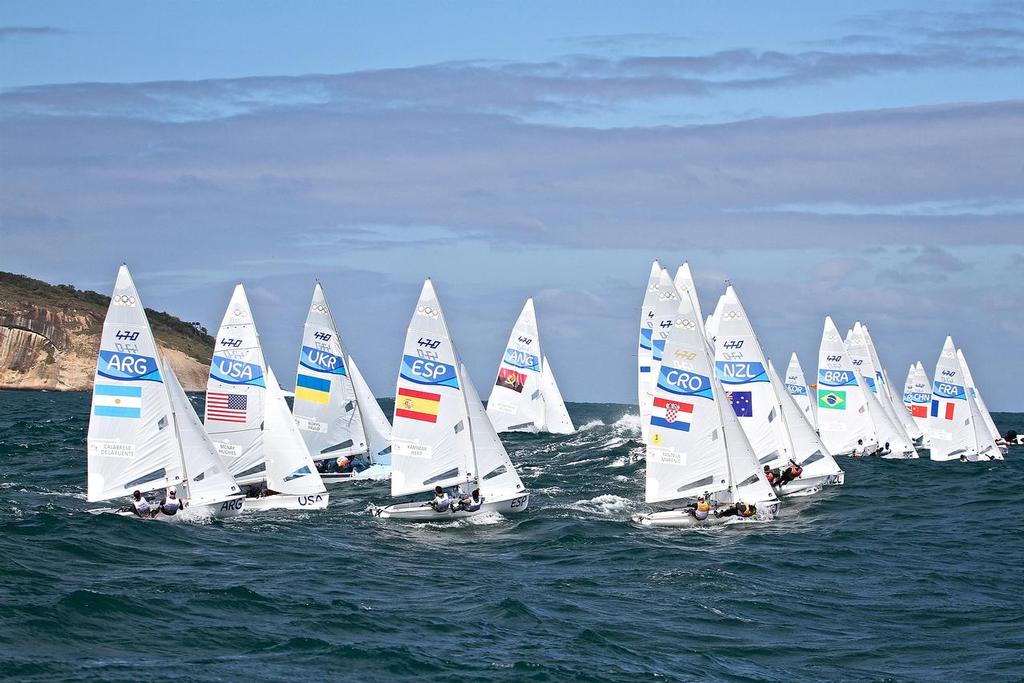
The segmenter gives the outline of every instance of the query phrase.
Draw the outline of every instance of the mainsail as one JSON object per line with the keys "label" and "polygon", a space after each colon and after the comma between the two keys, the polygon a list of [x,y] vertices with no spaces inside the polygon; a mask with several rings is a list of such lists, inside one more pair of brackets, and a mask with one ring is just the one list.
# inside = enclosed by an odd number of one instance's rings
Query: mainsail
{"label": "mainsail", "polygon": [[787,392],[786,387],[778,376],[773,364],[768,361],[768,376],[780,399],[781,416],[792,450],[792,459],[804,468],[802,476],[806,481],[816,477],[836,475],[842,471],[801,408],[792,395]]}
{"label": "mainsail", "polygon": [[487,413],[494,427],[500,432],[512,431],[570,433],[573,429],[556,383],[542,351],[533,299],[529,298],[526,302],[510,334],[487,405]]}
{"label": "mainsail", "polygon": [[204,420],[207,431],[227,464],[231,473],[239,483],[256,483],[264,478],[263,426],[266,385],[265,378],[266,366],[257,331],[243,285],[238,284],[235,288],[218,332],[208,379]]}
{"label": "mainsail", "polygon": [[795,351],[791,356],[786,375],[786,389],[812,426],[816,429],[817,423],[817,415],[812,402],[808,386],[803,371]]}
{"label": "mainsail", "polygon": [[868,412],[867,399],[858,379],[859,374],[855,369],[844,342],[831,318],[826,316],[819,350],[817,392],[817,409],[819,433],[825,445],[832,454],[850,454],[858,448],[858,441],[870,452],[874,450],[877,440],[874,425]]}
{"label": "mainsail", "polygon": [[[661,269],[654,284],[655,299],[653,306],[648,311],[646,295],[644,314],[641,320],[640,339],[640,350],[641,362],[639,370],[639,411],[642,438],[646,441],[650,431],[651,401],[654,394],[654,388],[658,380],[657,371],[662,359],[667,339],[679,306],[680,297],[666,269]],[[650,283],[647,294],[651,293]]]}
{"label": "mainsail", "polygon": [[371,462],[382,465],[391,465],[391,441],[392,427],[361,373],[353,357],[348,356],[350,373],[367,441],[367,447]]}
{"label": "mainsail", "polygon": [[919,362],[910,365],[904,387],[903,396],[903,403],[923,435],[922,446],[928,447],[930,442],[928,434],[928,418],[931,401],[931,383],[927,376],[921,363]]}
{"label": "mainsail", "polygon": [[306,318],[295,386],[294,417],[305,442],[314,459],[336,458],[369,452],[362,412],[351,375],[350,361],[321,285],[317,282]]}
{"label": "mainsail", "polygon": [[891,408],[887,408],[886,396],[879,385],[877,368],[872,359],[861,323],[857,322],[852,330],[847,333],[846,345],[854,367],[859,371],[861,386],[867,403],[868,411],[875,429],[879,445],[888,444],[891,453],[899,455],[911,455],[916,453],[911,440],[904,430]]}
{"label": "mainsail", "polygon": [[676,313],[671,320],[662,359],[657,368],[657,380],[647,401],[649,430],[645,443],[647,447],[647,464],[645,500],[650,503],[676,500],[699,495],[706,492],[714,494],[721,500],[737,501],[741,497],[749,502],[773,501],[778,499],[760,473],[753,451],[725,398],[724,392],[715,375],[706,340],[701,330],[702,324],[688,296],[678,300]]}
{"label": "mainsail", "polygon": [[524,486],[483,406],[475,387],[464,365],[460,365],[460,373],[464,383],[464,393],[470,424],[476,470],[476,484],[485,500],[500,500],[520,494],[524,491]]}
{"label": "mainsail", "polygon": [[726,396],[761,465],[767,464],[774,468],[783,465],[794,455],[781,415],[781,404],[768,375],[766,358],[750,322],[749,317],[732,286],[728,286],[718,305],[719,321],[714,349],[716,374],[726,391]]}
{"label": "mainsail", "polygon": [[965,384],[965,379],[952,338],[947,336],[936,365],[932,390],[932,398],[929,416],[928,432],[931,441],[930,456],[932,460],[977,459],[979,447],[977,434]]}
{"label": "mainsail", "polygon": [[407,331],[396,392],[392,436],[392,464],[391,494],[395,497],[427,491],[438,485],[446,487],[476,481],[476,469],[467,404],[460,375],[458,356],[449,333],[441,306],[430,279],[424,284]]}
{"label": "mainsail", "polygon": [[87,499],[92,502],[124,496],[136,489],[152,490],[182,483],[185,476],[174,427],[171,403],[158,360],[158,351],[140,298],[127,266],[123,264],[119,269],[103,327],[94,384],[87,443],[88,459],[88,482]]}

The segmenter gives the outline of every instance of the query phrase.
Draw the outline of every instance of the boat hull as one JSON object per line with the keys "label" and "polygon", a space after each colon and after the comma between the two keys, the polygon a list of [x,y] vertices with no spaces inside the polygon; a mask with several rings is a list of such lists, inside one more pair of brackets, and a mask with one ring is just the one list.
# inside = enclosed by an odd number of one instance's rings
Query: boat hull
{"label": "boat hull", "polygon": [[210,519],[225,519],[240,515],[247,507],[245,496],[236,496],[227,499],[205,503],[190,504],[180,512],[174,515],[165,515],[159,511],[154,517],[140,517],[131,511],[126,511],[119,508],[101,508],[89,510],[91,514],[104,514],[111,513],[119,516],[133,518],[148,521],[181,522]]}
{"label": "boat hull", "polygon": [[390,480],[392,473],[392,469],[390,465],[382,465],[376,464],[356,474],[346,473],[321,473],[320,476],[325,485],[332,486],[340,485],[357,481],[371,481]]}
{"label": "boat hull", "polygon": [[404,503],[375,508],[371,509],[371,515],[383,519],[392,519],[414,521],[441,521],[474,517],[489,512],[496,512],[503,515],[512,514],[525,511],[529,503],[529,492],[516,496],[494,501],[485,500],[480,509],[474,512],[449,510],[444,512],[438,512],[433,509],[428,502],[422,502]]}
{"label": "boat hull", "polygon": [[706,520],[698,520],[686,509],[676,509],[634,516],[632,522],[644,527],[685,528],[704,528],[741,523],[745,523],[749,521],[769,521],[774,519],[778,514],[780,507],[778,502],[754,503],[757,508],[757,514],[750,518],[743,518],[732,516],[719,518],[710,513]]}
{"label": "boat hull", "polygon": [[329,493],[325,492],[316,494],[304,495],[276,494],[259,498],[246,498],[246,509],[250,511],[260,511],[277,509],[292,510],[319,510],[327,508],[329,501]]}
{"label": "boat hull", "polygon": [[819,489],[826,486],[842,486],[845,482],[845,472],[826,475],[807,477],[802,476],[781,486],[775,488],[778,495],[789,495]]}

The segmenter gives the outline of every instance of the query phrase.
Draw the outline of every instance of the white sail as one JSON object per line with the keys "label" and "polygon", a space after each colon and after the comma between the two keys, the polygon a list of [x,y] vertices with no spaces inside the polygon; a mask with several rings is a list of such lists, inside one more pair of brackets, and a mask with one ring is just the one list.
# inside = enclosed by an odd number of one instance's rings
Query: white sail
{"label": "white sail", "polygon": [[500,362],[496,379],[488,401],[487,412],[495,428],[500,432],[516,431],[539,432],[544,425],[544,402],[540,388],[542,369],[542,354],[533,299],[528,298],[512,329]]}
{"label": "white sail", "polygon": [[392,427],[357,366],[354,357],[348,356],[350,374],[363,423],[367,441],[367,447],[371,462],[383,465],[391,465],[391,443]]}
{"label": "white sail", "polygon": [[728,286],[718,305],[718,328],[714,349],[716,374],[726,391],[726,395],[760,464],[767,464],[774,468],[784,465],[793,456],[781,415],[780,401],[768,376],[766,359],[746,312],[733,287]]}
{"label": "white sail", "polygon": [[348,356],[321,285],[316,283],[304,326],[302,345],[297,369],[293,410],[295,420],[310,452],[315,459],[334,458],[366,453],[368,449],[363,420],[350,373]]}
{"label": "white sail", "polygon": [[713,369],[698,319],[688,298],[680,301],[657,373],[658,378],[652,397],[648,397],[650,430],[646,439],[646,481],[645,500],[649,503],[671,501],[699,495],[704,492],[717,493],[729,491],[732,485],[721,414],[712,385]]}
{"label": "white sail", "polygon": [[136,489],[147,491],[182,483],[184,474],[174,428],[170,399],[159,366],[156,345],[143,305],[127,267],[123,264],[118,272],[107,314],[104,321],[95,375],[87,443],[88,459],[88,482],[87,499],[92,502],[129,495]]}
{"label": "white sail", "polygon": [[640,318],[640,339],[638,384],[639,390],[640,433],[645,440],[650,430],[650,404],[653,386],[657,381],[657,367],[665,350],[665,344],[679,300],[679,296],[667,270],[654,261],[644,297],[644,303]]}
{"label": "white sail", "polygon": [[723,301],[720,297],[714,310],[707,318],[704,324],[705,335],[710,345],[713,347],[716,341],[720,322],[721,310],[723,305]]}
{"label": "white sail", "polygon": [[391,492],[394,497],[426,491],[438,485],[445,487],[475,481],[476,474],[467,405],[460,376],[458,356],[448,330],[440,303],[429,278],[424,284],[407,332],[397,385],[392,433],[392,467]]}
{"label": "white sail", "polygon": [[979,416],[988,434],[988,439],[983,435],[979,437],[980,452],[984,453],[988,451],[986,447],[989,441],[998,446],[1003,441],[1002,436],[999,432],[975,383],[962,349],[957,349],[958,360],[963,371],[969,396],[973,399]]}
{"label": "white sail", "polygon": [[464,382],[464,393],[470,422],[474,452],[476,485],[480,488],[480,493],[484,500],[502,500],[524,493],[524,486],[493,426],[464,365],[462,365],[460,374]]}
{"label": "white sail", "polygon": [[242,284],[235,287],[218,332],[207,387],[204,423],[208,433],[228,465],[231,473],[239,483],[253,483],[264,479],[263,434],[266,365],[249,303]]}
{"label": "white sail", "polygon": [[645,312],[641,321],[640,344],[640,352],[642,359],[639,376],[639,411],[642,437],[646,441],[650,431],[650,419],[655,386],[658,380],[658,366],[662,359],[667,338],[678,309],[680,298],[666,269],[661,269],[655,284],[655,299],[653,307]]}
{"label": "white sail", "polygon": [[846,345],[853,364],[859,373],[861,385],[867,402],[868,411],[874,426],[879,446],[884,449],[887,443],[892,455],[916,455],[912,442],[892,410],[886,406],[886,397],[882,392],[878,380],[877,367],[872,358],[862,324],[858,321],[848,333],[846,340]]}
{"label": "white sail", "polygon": [[858,446],[858,440],[870,453],[878,443],[874,426],[868,413],[867,400],[858,380],[859,374],[854,368],[851,357],[831,317],[826,317],[819,352],[817,386],[816,390],[817,402],[818,428],[823,442],[832,454],[851,454]]}
{"label": "white sail", "polygon": [[921,437],[920,431],[900,402],[893,397],[893,393],[888,381],[888,376],[881,362],[869,331],[867,325],[861,325],[864,343],[873,366],[876,396],[886,413],[896,425],[903,437],[912,444]]}
{"label": "white sail", "polygon": [[890,403],[903,425],[905,431],[916,443],[920,443],[923,438],[923,432],[920,426],[914,419],[910,411],[903,403],[900,396],[897,396],[895,387],[888,374],[887,369],[883,368],[882,373],[884,382],[889,398]]}
{"label": "white sail", "polygon": [[169,364],[161,359],[161,368],[169,393],[182,460],[187,478],[184,492],[179,492],[179,497],[185,498],[192,506],[219,502],[240,494],[240,490],[208,434],[194,408]]}
{"label": "white sail", "polygon": [[932,398],[929,416],[928,433],[931,441],[930,456],[932,460],[954,460],[963,457],[969,460],[977,459],[978,442],[966,390],[964,374],[959,362],[952,339],[948,335],[936,365],[932,390]]}
{"label": "white sail", "polygon": [[920,362],[910,365],[904,387],[902,399],[905,407],[922,433],[922,447],[928,447],[930,442],[927,431],[928,425],[928,418],[931,401],[931,384]]}
{"label": "white sail", "polygon": [[791,356],[786,375],[786,389],[811,425],[817,429],[817,416],[813,406],[808,386],[798,358],[794,351]]}
{"label": "white sail", "polygon": [[326,489],[287,403],[272,369],[268,366],[266,370],[266,395],[264,445],[266,456],[266,477],[267,487],[277,493],[290,495],[305,496],[325,493]]}
{"label": "white sail", "polygon": [[554,434],[568,434],[573,433],[575,429],[562,397],[548,359],[545,355],[542,361],[542,371],[540,385],[545,410],[544,419],[544,431]]}
{"label": "white sail", "polygon": [[698,318],[688,296],[679,300],[677,312],[672,321],[650,402],[649,435],[645,442],[647,449],[647,462],[645,500],[650,503],[677,500],[709,492],[726,502],[742,495],[747,502],[775,501],[777,497],[759,472],[755,456],[729,405],[725,402],[724,391],[715,376],[707,342],[701,331],[702,321]]}
{"label": "white sail", "polygon": [[807,480],[841,474],[842,471],[801,408],[778,376],[773,365],[769,360],[768,365],[768,375],[780,398],[781,415],[793,452],[792,458],[803,468],[802,479]]}
{"label": "white sail", "polygon": [[704,319],[697,292],[694,279],[688,262],[684,262],[678,269],[673,280],[674,285],[679,295],[688,297],[695,313],[697,319],[703,321]]}

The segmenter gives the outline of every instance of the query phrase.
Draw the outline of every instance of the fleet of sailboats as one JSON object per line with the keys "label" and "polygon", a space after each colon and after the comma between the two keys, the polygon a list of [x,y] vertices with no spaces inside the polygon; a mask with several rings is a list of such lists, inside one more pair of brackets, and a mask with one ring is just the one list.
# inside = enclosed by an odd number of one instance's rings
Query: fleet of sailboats
{"label": "fleet of sailboats", "polygon": [[[344,344],[322,286],[316,282],[304,326],[294,394],[283,390],[265,358],[244,286],[235,287],[215,339],[202,421],[157,346],[130,271],[120,266],[104,324],[95,377],[87,445],[89,502],[114,501],[162,490],[181,505],[105,508],[90,511],[165,520],[233,517],[247,510],[318,510],[329,506],[327,483],[388,480],[394,503],[371,509],[378,519],[423,521],[523,512],[531,497],[499,437],[499,432],[570,434],[575,430],[541,342],[533,298],[527,299],[511,331],[485,408],[456,348],[432,282],[425,280],[406,334],[390,423]],[[931,460],[1000,460],[1007,450],[962,352],[947,336],[930,382],[920,361],[911,364],[901,394],[897,394],[866,325],[857,320],[843,337],[830,316],[824,319],[815,382],[809,385],[795,352],[789,359],[783,380],[764,350],[735,288],[729,284],[705,320],[690,265],[684,262],[673,276],[656,260],[651,266],[640,314],[637,372],[640,430],[646,458],[644,501],[656,509],[633,518],[642,527],[689,527],[773,520],[781,511],[783,496],[808,495],[846,481],[836,455],[918,458],[917,448],[927,448]]]}

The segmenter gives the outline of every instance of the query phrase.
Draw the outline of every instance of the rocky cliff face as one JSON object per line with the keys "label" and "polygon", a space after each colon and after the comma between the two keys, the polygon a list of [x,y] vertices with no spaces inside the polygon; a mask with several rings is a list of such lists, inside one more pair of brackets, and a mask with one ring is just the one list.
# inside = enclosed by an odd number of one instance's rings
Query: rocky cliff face
{"label": "rocky cliff face", "polygon": [[[102,326],[109,299],[94,292],[82,292],[66,286],[53,286],[21,276],[0,272],[0,389],[23,389],[69,391],[91,390]],[[147,311],[159,345],[187,391],[205,391],[209,360],[213,349],[213,338],[200,329],[162,313]]]}

